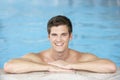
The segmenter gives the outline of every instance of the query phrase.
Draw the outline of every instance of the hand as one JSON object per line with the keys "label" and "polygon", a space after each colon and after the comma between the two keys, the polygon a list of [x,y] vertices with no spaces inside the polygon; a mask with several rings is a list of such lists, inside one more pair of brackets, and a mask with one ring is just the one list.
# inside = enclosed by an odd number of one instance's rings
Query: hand
{"label": "hand", "polygon": [[72,69],[70,63],[68,63],[62,60],[59,60],[49,63],[48,64],[56,66],[61,68],[68,69]]}
{"label": "hand", "polygon": [[65,69],[52,65],[50,65],[48,69],[48,71],[53,72],[75,72],[73,70]]}

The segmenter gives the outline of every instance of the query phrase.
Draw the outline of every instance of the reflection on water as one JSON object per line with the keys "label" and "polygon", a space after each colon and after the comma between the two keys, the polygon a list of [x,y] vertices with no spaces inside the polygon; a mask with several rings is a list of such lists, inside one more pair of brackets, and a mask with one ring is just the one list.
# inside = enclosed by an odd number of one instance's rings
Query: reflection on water
{"label": "reflection on water", "polygon": [[53,2],[50,1],[52,0],[30,0],[32,1],[26,0],[21,0],[17,1],[13,0],[1,0],[0,3],[0,67],[3,67],[4,62],[12,58],[19,57],[29,52],[38,52],[45,49],[49,48],[50,46],[49,42],[47,38],[46,24],[49,19],[53,16],[60,14],[68,16],[72,21],[74,30],[73,35],[73,39],[70,43],[70,47],[79,51],[88,52],[95,54],[100,57],[112,59],[119,67],[120,65],[120,61],[119,63],[120,55],[120,35],[120,5],[120,0],[63,0],[53,0]]}

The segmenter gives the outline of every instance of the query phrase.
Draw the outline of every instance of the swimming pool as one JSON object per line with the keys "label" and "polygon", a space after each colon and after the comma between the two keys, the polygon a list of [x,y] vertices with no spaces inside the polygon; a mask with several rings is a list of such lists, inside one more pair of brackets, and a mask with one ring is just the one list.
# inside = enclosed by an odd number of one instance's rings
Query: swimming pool
{"label": "swimming pool", "polygon": [[1,0],[0,3],[0,68],[2,68],[4,63],[10,59],[19,57],[27,53],[32,52],[38,52],[46,49],[50,47],[49,40],[48,42],[46,28],[47,22],[52,16],[59,15],[59,14],[64,15],[70,18],[73,24],[73,39],[70,43],[70,48],[72,48],[79,51],[92,53],[102,58],[107,58],[113,61],[119,66],[120,66],[120,18],[120,0],[68,0],[53,0],[53,2],[50,1],[52,0],[30,0],[32,1],[26,0],[21,0],[17,1],[13,0]]}

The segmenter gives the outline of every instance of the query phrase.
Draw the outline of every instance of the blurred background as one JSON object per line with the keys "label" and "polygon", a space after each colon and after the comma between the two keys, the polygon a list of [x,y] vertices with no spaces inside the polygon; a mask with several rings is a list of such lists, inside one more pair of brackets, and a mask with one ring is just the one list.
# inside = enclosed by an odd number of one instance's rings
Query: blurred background
{"label": "blurred background", "polygon": [[36,53],[47,49],[51,47],[47,37],[47,32],[46,28],[48,20],[52,17],[58,15],[64,15],[70,18],[72,22],[73,26],[73,38],[69,46],[74,49],[83,52],[89,52],[98,56],[101,58],[107,58],[111,60],[116,63],[117,66],[120,66],[120,0],[0,0],[0,68],[3,68],[3,64],[7,61],[13,58],[17,58],[22,56],[30,52],[36,52]]}

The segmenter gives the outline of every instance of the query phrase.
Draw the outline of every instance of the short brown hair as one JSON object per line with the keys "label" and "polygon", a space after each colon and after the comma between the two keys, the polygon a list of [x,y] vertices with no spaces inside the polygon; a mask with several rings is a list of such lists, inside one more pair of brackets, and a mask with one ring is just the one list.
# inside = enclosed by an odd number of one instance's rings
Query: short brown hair
{"label": "short brown hair", "polygon": [[69,33],[69,34],[72,33],[72,24],[69,18],[65,17],[67,16],[58,15],[58,16],[53,17],[48,21],[47,28],[48,34],[50,34],[51,30],[52,27],[54,26],[58,27],[56,26],[63,25],[67,25]]}

